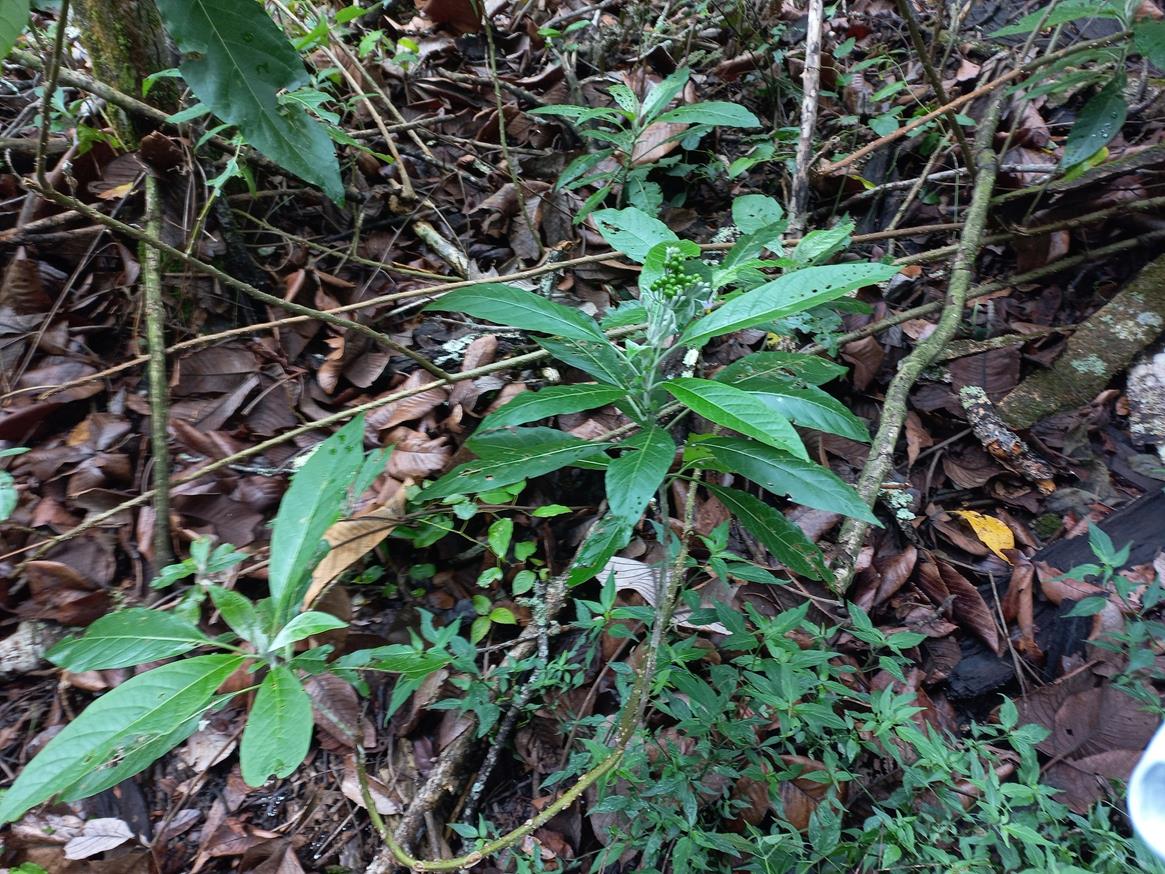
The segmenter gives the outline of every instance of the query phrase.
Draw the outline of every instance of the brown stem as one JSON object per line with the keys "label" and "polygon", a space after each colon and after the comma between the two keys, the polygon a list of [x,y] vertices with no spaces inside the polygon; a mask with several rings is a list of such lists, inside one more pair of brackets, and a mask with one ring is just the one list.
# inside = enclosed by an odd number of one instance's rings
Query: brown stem
{"label": "brown stem", "polygon": [[[892,464],[894,450],[906,416],[908,394],[920,375],[934,360],[954,334],[959,324],[988,217],[988,208],[995,180],[997,159],[991,143],[1006,94],[1002,92],[995,96],[981,122],[976,140],[977,172],[957,257],[951,272],[945,304],[935,331],[917,346],[901,363],[887,390],[878,429],[856,490],[865,503],[872,507]],[[838,539],[833,586],[837,593],[844,594],[851,580],[856,559],[869,527],[868,522],[851,518],[844,522]]]}

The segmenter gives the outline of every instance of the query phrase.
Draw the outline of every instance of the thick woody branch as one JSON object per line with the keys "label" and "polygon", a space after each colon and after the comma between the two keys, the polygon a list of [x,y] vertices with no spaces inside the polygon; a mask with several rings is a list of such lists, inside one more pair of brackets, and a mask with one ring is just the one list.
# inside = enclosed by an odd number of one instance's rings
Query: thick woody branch
{"label": "thick woody branch", "polygon": [[[934,332],[917,346],[902,362],[887,391],[879,426],[857,487],[858,493],[866,504],[872,507],[892,466],[894,452],[906,417],[909,392],[923,372],[938,356],[957,330],[970,286],[975,262],[981,245],[998,164],[992,143],[1003,102],[1002,92],[992,100],[979,128],[976,144],[977,173],[958,253],[951,273],[944,309]],[[840,532],[834,570],[834,588],[837,593],[845,593],[853,574],[855,562],[870,523],[848,518]]]}

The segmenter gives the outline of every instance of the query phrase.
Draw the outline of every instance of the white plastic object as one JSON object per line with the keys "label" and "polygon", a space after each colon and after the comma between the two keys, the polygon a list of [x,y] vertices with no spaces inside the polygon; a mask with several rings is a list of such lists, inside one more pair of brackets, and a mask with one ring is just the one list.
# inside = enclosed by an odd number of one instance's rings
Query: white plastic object
{"label": "white plastic object", "polygon": [[1127,802],[1131,820],[1138,835],[1153,852],[1165,860],[1165,724],[1163,724],[1153,737],[1134,770],[1129,781]]}

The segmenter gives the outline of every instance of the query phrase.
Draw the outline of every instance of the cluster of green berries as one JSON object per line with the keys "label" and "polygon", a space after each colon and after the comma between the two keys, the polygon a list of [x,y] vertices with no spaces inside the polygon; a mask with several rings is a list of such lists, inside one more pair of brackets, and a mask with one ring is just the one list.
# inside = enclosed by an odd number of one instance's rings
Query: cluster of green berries
{"label": "cluster of green berries", "polygon": [[652,290],[662,298],[673,298],[682,295],[688,288],[691,283],[691,277],[687,275],[684,269],[685,258],[679,249],[668,249],[663,264],[663,273],[652,285]]}

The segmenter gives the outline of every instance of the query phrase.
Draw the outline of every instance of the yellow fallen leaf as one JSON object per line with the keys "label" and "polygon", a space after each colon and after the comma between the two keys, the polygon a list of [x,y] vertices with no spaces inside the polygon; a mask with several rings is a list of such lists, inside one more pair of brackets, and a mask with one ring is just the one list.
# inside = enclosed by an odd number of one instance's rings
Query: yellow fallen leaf
{"label": "yellow fallen leaf", "polygon": [[974,511],[958,510],[952,512],[966,521],[970,526],[980,541],[995,554],[1010,564],[1011,560],[1004,554],[1003,550],[1015,548],[1014,535],[1008,526],[997,518]]}

